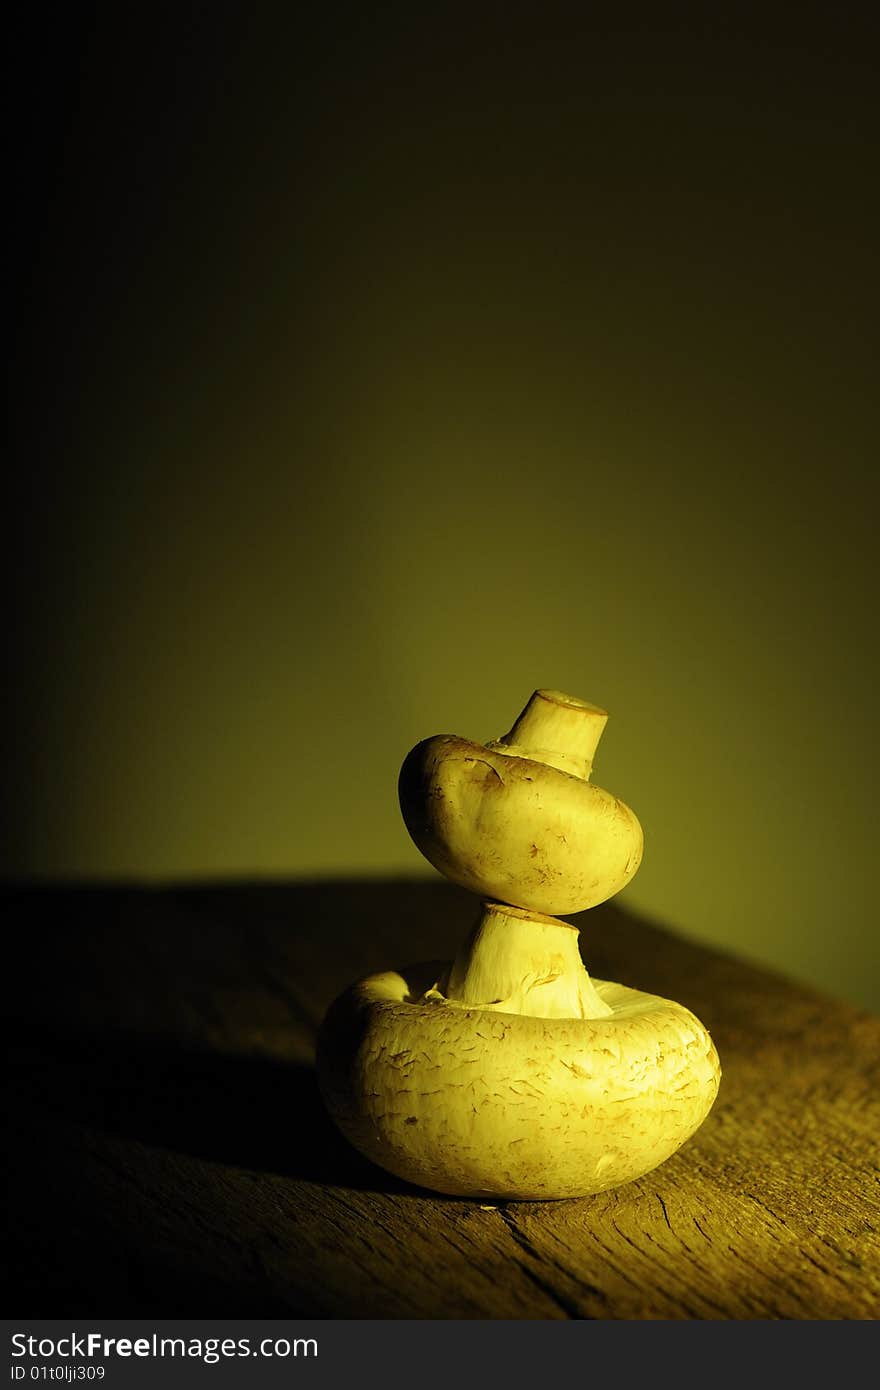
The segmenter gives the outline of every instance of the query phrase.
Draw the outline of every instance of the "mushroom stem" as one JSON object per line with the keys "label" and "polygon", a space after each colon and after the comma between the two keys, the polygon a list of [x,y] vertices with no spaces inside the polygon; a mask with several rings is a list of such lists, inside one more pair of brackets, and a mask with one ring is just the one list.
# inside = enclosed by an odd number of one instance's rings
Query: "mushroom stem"
{"label": "mushroom stem", "polygon": [[607,711],[581,699],[556,690],[540,689],[535,691],[509,732],[500,739],[489,743],[488,747],[499,752],[541,762],[586,780],[590,778],[593,757],[608,718]]}
{"label": "mushroom stem", "polygon": [[545,1018],[600,1018],[612,1015],[612,1010],[599,996],[580,958],[578,929],[559,919],[493,902],[485,902],[480,919],[464,943],[452,965],[445,990],[430,995],[461,1006]]}

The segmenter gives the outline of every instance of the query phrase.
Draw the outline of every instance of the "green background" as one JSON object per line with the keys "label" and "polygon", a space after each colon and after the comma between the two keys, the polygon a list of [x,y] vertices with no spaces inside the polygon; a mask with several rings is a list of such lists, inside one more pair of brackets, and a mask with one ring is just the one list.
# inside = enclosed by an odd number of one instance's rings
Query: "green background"
{"label": "green background", "polygon": [[199,6],[82,13],[46,40],[22,34],[19,399],[20,464],[8,529],[20,589],[12,635],[9,874],[63,878],[432,873],[408,840],[396,804],[396,771],[411,745],[436,731],[495,738],[539,684],[568,690],[611,710],[593,778],[634,806],[646,830],[646,859],[620,904],[859,1003],[880,1008],[873,921],[876,569],[876,123],[871,52],[852,20],[802,12],[795,31],[737,6],[608,15],[604,7],[540,5],[334,7]]}

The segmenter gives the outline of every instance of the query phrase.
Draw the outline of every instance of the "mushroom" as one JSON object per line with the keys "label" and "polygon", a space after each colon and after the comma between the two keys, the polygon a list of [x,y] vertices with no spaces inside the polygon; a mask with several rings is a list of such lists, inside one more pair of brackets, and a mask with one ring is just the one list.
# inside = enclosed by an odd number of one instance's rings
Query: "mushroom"
{"label": "mushroom", "polygon": [[582,911],[613,896],[633,877],[641,861],[644,836],[636,816],[622,801],[589,781],[595,749],[608,717],[604,709],[554,690],[537,690],[507,735],[484,746],[452,735],[437,735],[418,744],[404,760],[399,779],[400,806],[407,829],[423,855],[447,877],[476,894],[552,915]]}
{"label": "mushroom", "polygon": [[543,903],[577,903],[576,911],[610,896],[632,876],[641,856],[642,830],[630,809],[586,780],[607,715],[595,706],[557,691],[537,690],[508,735],[486,746],[443,735],[418,745],[404,762],[400,782],[403,816],[420,849],[448,876],[483,893],[494,888],[454,960],[376,974],[353,985],[331,1006],[318,1037],[318,1074],[325,1105],[343,1134],[367,1157],[403,1179],[444,1193],[506,1199],[563,1198],[595,1193],[636,1178],[666,1160],[701,1124],[716,1097],[720,1074],[717,1053],[703,1024],[683,1005],[614,983],[591,979],[581,959],[577,928],[544,910]]}

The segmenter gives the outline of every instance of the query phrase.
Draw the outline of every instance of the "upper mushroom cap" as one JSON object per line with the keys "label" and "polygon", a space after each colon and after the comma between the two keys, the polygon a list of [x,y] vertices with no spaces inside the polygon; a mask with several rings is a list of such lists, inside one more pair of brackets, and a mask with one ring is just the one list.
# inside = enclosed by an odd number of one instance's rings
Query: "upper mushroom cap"
{"label": "upper mushroom cap", "polygon": [[[579,776],[549,764],[541,754],[511,741],[485,746],[454,735],[437,735],[418,744],[404,760],[399,779],[400,806],[408,831],[425,858],[450,879],[481,896],[551,915],[580,912],[613,896],[633,877],[642,859],[643,833],[636,815],[622,801]],[[591,755],[584,758],[588,776]]]}

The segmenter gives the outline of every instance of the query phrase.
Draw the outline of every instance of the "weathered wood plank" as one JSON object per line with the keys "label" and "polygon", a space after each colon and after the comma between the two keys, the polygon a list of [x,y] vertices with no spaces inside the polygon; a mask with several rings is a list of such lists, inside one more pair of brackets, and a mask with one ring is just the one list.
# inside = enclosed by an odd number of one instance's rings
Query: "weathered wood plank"
{"label": "weathered wood plank", "polygon": [[880,1316],[880,1085],[880,1021],[761,970],[682,940],[607,905],[588,914],[584,954],[594,974],[678,998],[713,1030],[725,1073],[716,1107],[694,1139],[656,1172],[611,1193],[568,1202],[484,1204],[422,1193],[373,1168],[345,1145],[322,1113],[311,1067],[315,1027],[331,999],[353,978],[374,969],[451,954],[474,909],[470,897],[444,884],[368,882],[165,890],[40,891],[6,897],[12,945],[8,1028],[13,1042],[10,1234],[18,1263],[19,1315],[295,1313],[318,1317],[557,1318],[875,1318]]}

